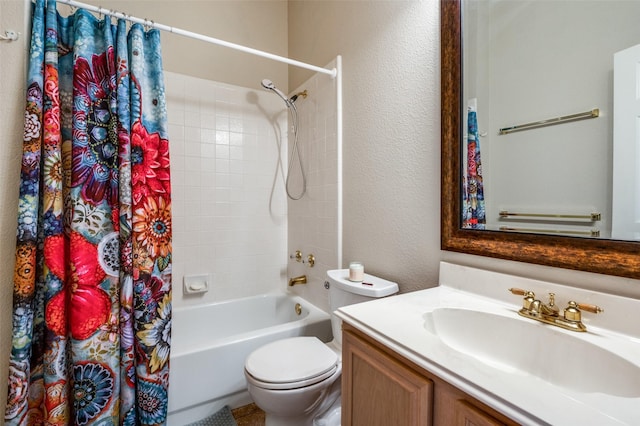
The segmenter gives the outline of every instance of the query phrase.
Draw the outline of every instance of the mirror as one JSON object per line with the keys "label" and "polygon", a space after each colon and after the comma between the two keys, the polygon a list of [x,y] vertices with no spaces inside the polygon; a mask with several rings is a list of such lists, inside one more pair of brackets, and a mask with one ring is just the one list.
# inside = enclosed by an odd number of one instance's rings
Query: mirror
{"label": "mirror", "polygon": [[460,0],[441,0],[441,144],[442,166],[441,189],[441,249],[551,266],[640,279],[640,243],[635,242],[564,236],[467,229],[462,229],[461,211],[462,205],[462,128],[464,121],[462,99],[462,56],[461,5]]}
{"label": "mirror", "polygon": [[[640,2],[623,0],[574,1],[570,0],[462,0],[462,99],[469,112],[463,112],[463,121],[477,122],[476,131],[463,124],[463,145],[477,149],[463,155],[464,170],[463,191],[469,201],[462,227],[640,241],[640,226],[634,194],[640,194],[640,186],[634,180],[636,165],[636,65],[640,60],[640,29],[636,19],[640,14]],[[477,203],[473,190],[477,187]]]}

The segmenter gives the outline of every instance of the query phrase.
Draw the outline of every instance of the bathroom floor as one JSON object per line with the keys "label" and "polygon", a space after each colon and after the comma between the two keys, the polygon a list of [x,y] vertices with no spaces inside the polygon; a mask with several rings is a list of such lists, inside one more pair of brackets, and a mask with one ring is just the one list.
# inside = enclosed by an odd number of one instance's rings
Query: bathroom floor
{"label": "bathroom floor", "polygon": [[238,425],[239,426],[265,426],[265,413],[259,408],[254,404],[249,404],[232,410],[232,414]]}

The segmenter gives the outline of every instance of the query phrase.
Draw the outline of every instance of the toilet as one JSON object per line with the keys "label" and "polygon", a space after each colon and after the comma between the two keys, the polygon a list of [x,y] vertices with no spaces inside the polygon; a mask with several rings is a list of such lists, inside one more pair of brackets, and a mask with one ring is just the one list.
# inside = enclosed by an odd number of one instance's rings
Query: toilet
{"label": "toilet", "polygon": [[349,269],[327,270],[327,280],[324,285],[329,287],[329,299],[334,340],[325,344],[315,337],[292,337],[269,343],[257,349],[248,356],[245,363],[245,376],[247,380],[248,391],[256,405],[266,412],[266,426],[340,426],[341,349],[342,345],[341,320],[332,313],[340,307],[388,296],[398,292],[398,284],[365,273],[363,282],[353,282],[348,279]]}

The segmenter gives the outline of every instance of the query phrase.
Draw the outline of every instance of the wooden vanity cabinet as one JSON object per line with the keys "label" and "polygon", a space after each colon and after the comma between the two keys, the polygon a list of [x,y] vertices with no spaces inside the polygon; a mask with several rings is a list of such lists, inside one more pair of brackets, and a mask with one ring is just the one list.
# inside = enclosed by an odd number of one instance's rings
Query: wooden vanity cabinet
{"label": "wooden vanity cabinet", "polygon": [[478,426],[517,425],[513,421],[391,350],[348,324],[343,323],[342,426]]}
{"label": "wooden vanity cabinet", "polygon": [[348,326],[343,326],[342,420],[342,426],[404,425],[425,426],[432,425],[431,417],[433,394],[433,381],[386,353],[374,347],[372,343],[360,337],[360,333],[352,331]]}

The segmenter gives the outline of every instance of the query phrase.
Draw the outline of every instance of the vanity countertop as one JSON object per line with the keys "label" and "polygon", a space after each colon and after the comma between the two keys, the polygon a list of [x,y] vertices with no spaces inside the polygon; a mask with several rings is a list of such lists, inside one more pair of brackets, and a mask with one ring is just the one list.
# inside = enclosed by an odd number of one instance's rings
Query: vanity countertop
{"label": "vanity countertop", "polygon": [[[583,314],[589,331],[585,334],[558,329],[558,333],[567,333],[568,338],[582,339],[610,350],[612,345],[620,345],[619,355],[640,369],[640,323],[640,301],[553,284],[450,264],[443,262],[441,266],[440,286],[434,288],[398,295],[340,308],[336,313],[341,319],[413,362],[516,421],[526,425],[588,424],[593,425],[640,425],[640,382],[631,392],[632,396],[618,396],[591,390],[585,391],[558,386],[526,372],[514,371],[499,365],[492,365],[473,356],[454,350],[425,329],[426,313],[442,307],[496,312],[508,318],[519,318],[517,312],[521,306],[521,297],[515,297],[506,290],[511,287],[525,288],[541,295],[552,291],[556,293],[559,307],[570,298],[583,303],[596,303],[604,308],[605,312],[599,315]],[[562,368],[563,363],[571,363],[580,353],[563,353],[556,341],[554,350],[560,354],[553,368]],[[500,339],[499,331],[486,329],[487,338]],[[532,344],[530,351],[545,351],[544,345]],[[529,319],[521,318],[543,327],[552,327]],[[593,369],[607,369],[607,365],[593,365]],[[583,371],[587,376],[592,371]]]}

